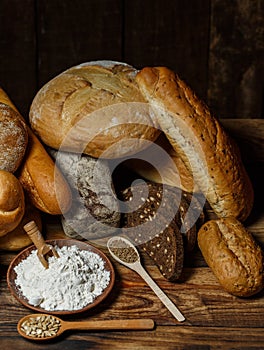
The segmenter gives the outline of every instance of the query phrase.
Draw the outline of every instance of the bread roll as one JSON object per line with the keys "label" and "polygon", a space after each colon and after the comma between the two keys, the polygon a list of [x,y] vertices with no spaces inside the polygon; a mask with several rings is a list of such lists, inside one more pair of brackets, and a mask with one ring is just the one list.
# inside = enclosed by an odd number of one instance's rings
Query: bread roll
{"label": "bread roll", "polygon": [[58,168],[41,143],[31,130],[29,128],[29,139],[27,151],[22,164],[18,172],[18,178],[29,198],[35,207],[46,213],[53,215],[58,215],[67,212],[71,204],[71,192],[67,182]]}
{"label": "bread roll", "polygon": [[30,204],[30,203],[26,198],[25,203],[26,201],[25,207],[26,205],[25,213],[21,221],[16,228],[12,231],[1,237],[0,238],[0,249],[10,251],[17,251],[22,249],[32,244],[32,241],[24,229],[24,225],[31,221],[35,221],[40,231],[42,230],[42,223],[40,211],[36,208]]}
{"label": "bread roll", "polygon": [[0,170],[5,170],[14,173],[17,169],[21,163],[25,153],[27,145],[28,139],[27,128],[25,123],[23,119],[18,112],[11,107],[7,103],[7,97],[4,91],[0,87],[0,143],[1,147],[0,154]]}
{"label": "bread roll", "polygon": [[99,61],[80,65],[70,68],[54,78],[41,88],[33,100],[29,114],[31,127],[44,143],[52,148],[58,149],[63,146],[63,151],[85,153],[94,157],[115,158],[129,155],[146,147],[144,140],[154,141],[161,132],[155,128],[149,107],[134,81],[136,70],[132,67],[126,64],[109,61]]}
{"label": "bread roll", "polygon": [[0,237],[5,235],[9,232],[15,229],[21,221],[25,211],[25,204],[23,188],[17,178],[11,173],[4,170],[0,170]]}
{"label": "bread roll", "polygon": [[264,264],[263,253],[260,247],[257,245],[252,236],[239,221],[234,218],[230,217],[216,220],[210,220],[202,226],[198,233],[198,244],[207,263],[209,265],[223,287],[231,294],[242,297],[250,296],[260,291],[264,286]]}
{"label": "bread roll", "polygon": [[184,162],[186,166],[193,175],[195,181],[217,215],[221,217],[233,216],[243,221],[249,216],[253,205],[253,192],[252,185],[243,165],[237,148],[221,126],[217,119],[213,117],[206,105],[197,98],[192,90],[173,72],[167,68],[163,67],[150,68],[146,67],[137,74],[136,79],[142,93],[156,111],[155,115],[158,123],[176,152]]}

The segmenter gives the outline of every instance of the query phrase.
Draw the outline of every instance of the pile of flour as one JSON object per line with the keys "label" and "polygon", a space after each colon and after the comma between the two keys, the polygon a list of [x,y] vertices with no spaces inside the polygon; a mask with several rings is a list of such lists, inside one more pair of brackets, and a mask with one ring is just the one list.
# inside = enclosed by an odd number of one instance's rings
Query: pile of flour
{"label": "pile of flour", "polygon": [[102,294],[103,290],[107,287],[110,281],[110,272],[105,269],[104,262],[102,258],[96,253],[80,249],[76,246],[67,247],[65,246],[61,248],[55,246],[60,258],[48,257],[49,268],[45,269],[37,257],[37,250],[33,250],[29,256],[18,264],[14,269],[17,275],[15,282],[21,292],[31,305],[38,306],[48,311],[67,310],[78,310],[93,302],[96,297]]}

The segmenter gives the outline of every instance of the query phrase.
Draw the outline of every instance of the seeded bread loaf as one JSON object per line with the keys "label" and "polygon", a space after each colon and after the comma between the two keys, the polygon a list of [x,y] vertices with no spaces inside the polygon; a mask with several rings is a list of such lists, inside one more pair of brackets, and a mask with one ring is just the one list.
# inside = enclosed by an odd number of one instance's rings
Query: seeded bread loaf
{"label": "seeded bread loaf", "polygon": [[242,221],[249,217],[253,204],[253,187],[242,163],[239,151],[234,143],[223,129],[219,122],[212,114],[204,103],[200,101],[191,89],[173,72],[166,67],[145,68],[137,73],[136,80],[142,93],[155,111],[155,116],[160,127],[177,153],[181,158],[193,176],[195,182],[206,197],[212,208],[219,217],[233,216]]}
{"label": "seeded bread loaf", "polygon": [[230,293],[237,296],[244,297],[254,295],[264,288],[264,262],[263,253],[261,249],[254,240],[252,236],[238,220],[232,217],[211,220],[205,223],[198,232],[198,243],[202,253],[208,265],[209,265],[223,287]]}
{"label": "seeded bread loaf", "polygon": [[91,240],[101,238],[110,235],[117,230],[120,222],[120,216],[118,203],[115,197],[110,171],[106,161],[100,159],[96,159],[86,155],[82,154],[63,152],[49,149],[50,154],[56,159],[56,164],[60,169],[68,181],[72,192],[72,204],[70,210],[62,216],[62,224],[64,232],[67,236],[79,239],[83,238]]}
{"label": "seeded bread loaf", "polygon": [[191,250],[196,241],[196,233],[195,222],[191,222],[187,223],[186,218],[190,219],[190,215],[186,215],[188,210],[187,205],[180,189],[149,182],[139,182],[126,189],[122,193],[122,197],[124,201],[124,228],[123,232],[151,257],[162,273],[168,280],[175,280],[179,278],[183,267],[184,253],[184,245]]}

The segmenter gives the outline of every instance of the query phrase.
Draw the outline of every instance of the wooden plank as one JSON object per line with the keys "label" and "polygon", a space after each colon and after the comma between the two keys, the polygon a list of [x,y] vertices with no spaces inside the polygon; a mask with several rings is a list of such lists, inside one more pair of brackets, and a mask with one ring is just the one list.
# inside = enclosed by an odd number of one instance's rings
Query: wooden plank
{"label": "wooden plank", "polygon": [[264,11],[264,2],[261,0],[242,0],[238,1],[220,0],[211,0],[211,35],[209,53],[209,65],[208,80],[209,78],[208,100],[210,105],[218,116],[222,118],[263,118],[263,56],[264,48],[263,33],[264,19],[263,15]]}
{"label": "wooden plank", "polygon": [[81,0],[77,1],[65,0],[64,1],[56,0],[54,1],[39,1],[37,9],[38,13],[37,33],[38,41],[38,50],[39,58],[38,62],[39,76],[39,86],[41,86],[62,71],[75,65],[88,61],[102,59],[121,60],[121,40],[122,22],[120,1],[116,0]]}
{"label": "wooden plank", "polygon": [[244,161],[248,163],[264,163],[264,119],[221,119],[221,123],[231,136],[236,140],[238,144]]}
{"label": "wooden plank", "polygon": [[207,95],[207,71],[210,10],[210,1],[204,0],[200,0],[192,1],[191,7],[189,1],[151,0],[145,0],[143,5],[142,1],[138,0],[132,1],[125,1],[124,16],[124,60],[139,68],[146,66],[164,65],[172,69],[180,75],[197,93],[201,98],[206,99]]}
{"label": "wooden plank", "polygon": [[36,90],[36,62],[35,39],[35,0],[24,0],[22,5],[21,0],[1,0],[0,3],[0,63],[0,85],[8,94],[24,117],[28,118],[28,110]]}

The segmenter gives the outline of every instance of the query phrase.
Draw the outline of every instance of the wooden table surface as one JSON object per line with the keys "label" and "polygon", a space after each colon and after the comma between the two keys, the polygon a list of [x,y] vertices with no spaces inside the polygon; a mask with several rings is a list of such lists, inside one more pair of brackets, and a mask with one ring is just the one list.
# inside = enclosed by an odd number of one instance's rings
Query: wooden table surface
{"label": "wooden table surface", "polygon": [[[19,319],[32,312],[20,304],[9,292],[6,280],[6,274],[10,261],[18,253],[0,252],[0,269],[1,273],[0,288],[0,343],[2,349],[30,350],[37,349],[75,350],[92,349],[228,349],[264,349],[264,291],[250,298],[238,298],[225,292],[205,263],[197,247],[194,252],[186,257],[183,274],[179,282],[173,283],[166,281],[160,274],[158,270],[148,258],[143,256],[143,262],[146,269],[157,283],[179,308],[186,317],[186,321],[182,323],[177,322],[140,277],[134,272],[112,261],[116,272],[116,280],[112,291],[102,304],[87,312],[74,317],[61,317],[66,320],[94,320],[136,318],[152,318],[156,324],[155,329],[148,331],[110,331],[106,332],[70,331],[53,341],[41,343],[26,340],[17,333],[16,326]],[[253,174],[253,183],[256,190],[256,200],[252,215],[246,225],[260,244],[264,245],[264,210],[261,201],[263,184],[257,180],[262,179],[263,169],[262,164],[257,172],[254,157],[250,155],[247,165],[249,172]],[[43,222],[46,238],[52,238],[65,237],[57,218],[44,216]],[[247,147],[247,151],[259,144],[261,138],[256,142]],[[262,163],[264,157],[258,153],[257,157],[258,164]],[[254,130],[246,127],[248,134]],[[107,253],[105,247],[99,247]],[[263,120],[261,124],[263,130]]]}

